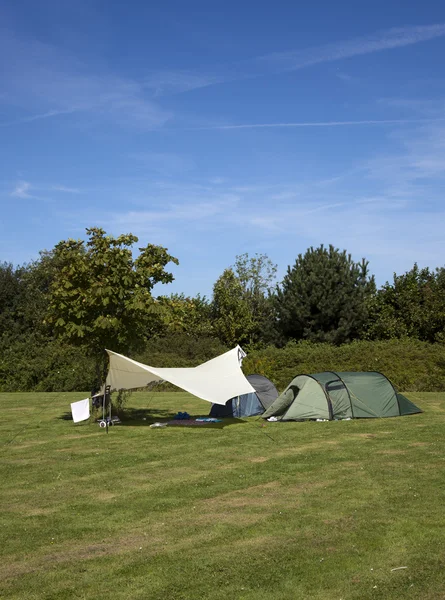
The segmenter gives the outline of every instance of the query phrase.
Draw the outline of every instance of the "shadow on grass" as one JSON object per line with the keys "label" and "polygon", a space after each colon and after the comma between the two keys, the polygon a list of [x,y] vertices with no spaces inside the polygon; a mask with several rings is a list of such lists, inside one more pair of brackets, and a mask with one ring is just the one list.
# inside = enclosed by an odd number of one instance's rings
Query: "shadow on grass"
{"label": "shadow on grass", "polygon": [[174,420],[175,412],[164,410],[154,409],[156,410],[127,408],[124,415],[121,419],[121,425],[126,426],[150,426],[153,422],[168,423],[172,427],[189,427],[204,428],[221,429],[229,425],[244,423],[241,419],[231,418],[223,419],[219,422],[192,422],[198,418],[207,418],[207,415],[190,415],[190,420]]}
{"label": "shadow on grass", "polygon": [[[167,410],[153,409],[154,410],[146,409],[127,408],[118,426],[146,427],[156,422],[163,423],[168,423],[170,427],[190,427],[201,428],[222,429],[229,425],[245,423],[243,420],[235,418],[224,418],[219,422],[193,422],[198,418],[207,418],[207,415],[190,415],[190,420],[173,420],[176,413]],[[58,420],[73,421],[71,412],[67,412],[57,417]],[[102,414],[97,414],[91,413],[91,423],[101,418]]]}
{"label": "shadow on grass", "polygon": [[72,421],[73,420],[71,412],[67,412],[62,415],[58,416],[57,419],[62,420],[68,421]]}

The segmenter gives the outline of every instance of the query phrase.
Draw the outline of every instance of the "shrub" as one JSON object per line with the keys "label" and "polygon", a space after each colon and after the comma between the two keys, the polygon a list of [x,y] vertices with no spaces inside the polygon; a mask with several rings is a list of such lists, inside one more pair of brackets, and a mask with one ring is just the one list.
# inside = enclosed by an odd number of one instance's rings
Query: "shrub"
{"label": "shrub", "polygon": [[4,344],[0,351],[0,391],[62,391],[91,390],[95,383],[95,371],[92,362],[81,349],[72,347],[53,340],[36,339],[31,336],[16,341],[9,345]]}
{"label": "shrub", "polygon": [[280,349],[270,347],[250,353],[243,363],[243,369],[246,374],[256,372],[269,377],[280,389],[284,389],[297,374],[327,371],[378,371],[384,373],[398,389],[406,391],[445,391],[445,346],[441,344],[431,344],[410,339],[374,341],[357,341],[339,346],[306,342],[292,342]]}

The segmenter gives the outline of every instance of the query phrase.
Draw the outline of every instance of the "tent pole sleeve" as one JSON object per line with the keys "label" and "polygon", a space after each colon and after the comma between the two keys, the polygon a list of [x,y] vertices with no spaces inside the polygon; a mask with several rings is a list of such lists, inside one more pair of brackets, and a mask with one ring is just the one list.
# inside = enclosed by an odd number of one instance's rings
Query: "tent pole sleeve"
{"label": "tent pole sleeve", "polygon": [[347,392],[350,403],[352,418],[355,418],[354,413],[353,407],[352,400],[348,387],[341,377],[338,374],[338,373],[333,372],[340,381],[341,381],[345,388]]}

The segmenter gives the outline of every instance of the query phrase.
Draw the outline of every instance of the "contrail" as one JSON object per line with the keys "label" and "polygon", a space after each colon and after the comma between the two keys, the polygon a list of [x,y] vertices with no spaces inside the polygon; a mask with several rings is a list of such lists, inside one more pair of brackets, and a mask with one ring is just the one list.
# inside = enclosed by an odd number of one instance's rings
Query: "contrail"
{"label": "contrail", "polygon": [[321,127],[361,126],[378,125],[405,124],[414,124],[444,121],[445,118],[425,118],[423,119],[395,119],[373,120],[341,121],[304,122],[270,123],[238,124],[228,125],[222,125],[198,128],[194,129],[209,130],[224,130],[245,129],[268,128],[298,128]]}

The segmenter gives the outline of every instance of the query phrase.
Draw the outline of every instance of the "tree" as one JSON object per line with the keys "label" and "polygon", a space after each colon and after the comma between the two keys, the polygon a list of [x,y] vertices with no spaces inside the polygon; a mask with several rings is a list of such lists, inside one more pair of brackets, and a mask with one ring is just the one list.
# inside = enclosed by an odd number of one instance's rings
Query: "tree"
{"label": "tree", "polygon": [[161,309],[150,293],[156,283],[170,283],[174,277],[164,269],[170,261],[178,265],[178,260],[169,254],[164,247],[149,244],[139,249],[138,258],[133,258],[132,247],[139,239],[130,233],[116,238],[108,235],[100,228],[86,229],[89,238],[87,242],[71,239],[58,243],[52,252],[52,260],[55,270],[49,293],[49,302],[46,320],[57,336],[73,344],[84,345],[92,356],[101,357],[105,348],[127,353],[140,348],[145,340],[161,326]]}
{"label": "tree", "polygon": [[370,303],[371,317],[366,337],[373,339],[387,339],[407,336],[430,342],[441,341],[445,340],[445,267],[431,271],[427,268],[420,269],[416,263],[411,270],[401,275],[393,274],[393,284],[387,282],[377,293]]}
{"label": "tree", "polygon": [[277,265],[272,262],[266,254],[260,254],[256,253],[254,257],[249,257],[248,253],[244,253],[236,256],[235,264],[233,268],[242,286],[245,295],[254,299],[263,298],[269,294],[272,290],[277,270]]}
{"label": "tree", "polygon": [[359,263],[355,263],[346,251],[341,252],[331,245],[327,249],[323,245],[316,249],[311,247],[304,255],[299,255],[293,267],[289,267],[281,285],[277,289],[277,295],[275,301],[278,321],[277,326],[285,340],[292,339],[298,340],[305,339],[312,341],[327,342],[338,344],[348,342],[361,336],[367,317],[367,300],[375,289],[374,278],[368,276],[368,262],[364,259]]}
{"label": "tree", "polygon": [[12,264],[4,262],[5,263],[0,263],[0,336],[9,330],[14,327],[15,313],[20,293],[20,283],[18,273]]}
{"label": "tree", "polygon": [[195,298],[187,297],[183,294],[172,294],[169,296],[159,296],[158,300],[163,310],[163,320],[167,334],[184,334],[195,337],[204,336],[211,336],[213,332],[211,317],[211,305],[205,296],[203,298],[198,294]]}
{"label": "tree", "polygon": [[266,254],[256,254],[252,258],[246,253],[236,256],[236,260],[233,269],[243,289],[243,296],[249,306],[253,323],[250,335],[250,342],[257,343],[263,341],[268,341],[273,337],[274,313],[272,298],[273,286],[276,277],[277,269],[277,265],[272,262]]}
{"label": "tree", "polygon": [[249,341],[252,332],[254,328],[254,322],[249,304],[245,297],[243,286],[231,268],[225,270],[215,284],[213,290],[212,314],[213,318],[213,327],[216,334],[220,341],[230,346],[243,343]]}
{"label": "tree", "polygon": [[40,336],[48,334],[44,321],[48,300],[49,287],[54,273],[54,267],[51,253],[41,251],[39,260],[15,268],[11,265],[6,264],[0,265],[0,334],[5,334],[10,338],[15,336],[22,335],[36,334]]}

